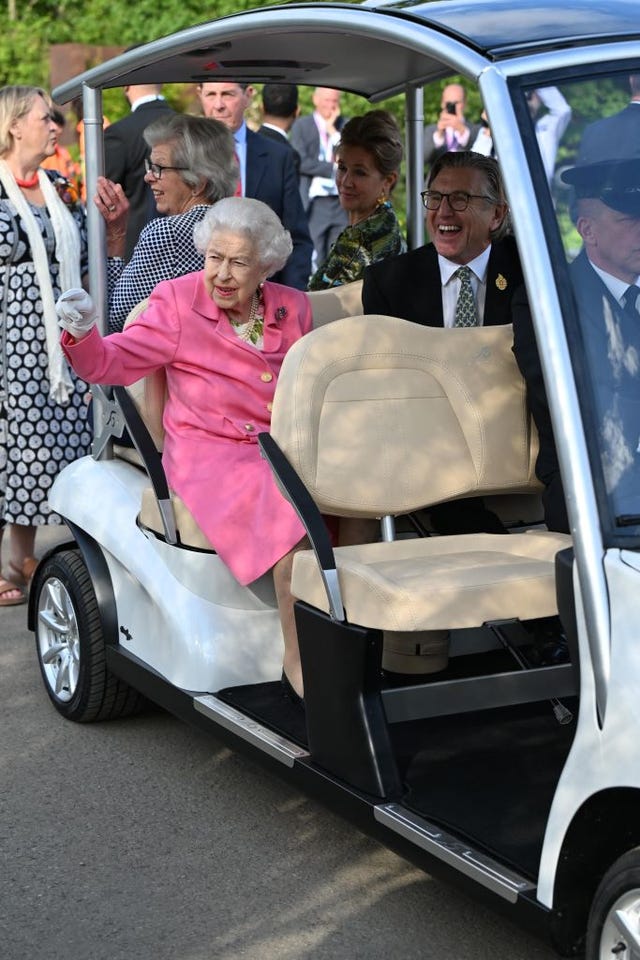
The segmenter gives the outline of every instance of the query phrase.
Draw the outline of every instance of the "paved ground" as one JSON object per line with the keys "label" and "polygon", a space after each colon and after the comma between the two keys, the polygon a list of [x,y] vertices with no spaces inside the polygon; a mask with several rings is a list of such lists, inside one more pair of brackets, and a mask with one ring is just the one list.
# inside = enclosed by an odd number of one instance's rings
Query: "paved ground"
{"label": "paved ground", "polygon": [[[415,869],[253,763],[160,711],[118,722],[81,726],[62,720],[49,703],[39,677],[32,636],[26,630],[24,607],[0,610],[0,960],[300,960],[428,960],[447,957],[464,960],[552,960],[552,952],[479,905]],[[53,531],[38,537],[37,553],[60,533]]]}

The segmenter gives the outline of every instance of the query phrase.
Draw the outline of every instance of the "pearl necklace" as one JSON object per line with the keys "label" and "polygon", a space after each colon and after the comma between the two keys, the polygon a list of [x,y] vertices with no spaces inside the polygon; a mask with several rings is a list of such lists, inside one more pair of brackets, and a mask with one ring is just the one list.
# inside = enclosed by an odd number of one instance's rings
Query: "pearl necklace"
{"label": "pearl necklace", "polygon": [[258,294],[254,294],[252,297],[248,321],[245,323],[239,323],[231,320],[231,323],[235,329],[238,338],[246,342],[251,342],[251,338],[259,319],[257,314],[260,302],[260,298]]}

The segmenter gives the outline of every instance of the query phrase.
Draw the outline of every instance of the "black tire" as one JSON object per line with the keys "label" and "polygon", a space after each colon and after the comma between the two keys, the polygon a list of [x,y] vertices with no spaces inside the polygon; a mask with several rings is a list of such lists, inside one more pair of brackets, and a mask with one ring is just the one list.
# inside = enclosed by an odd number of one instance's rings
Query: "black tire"
{"label": "black tire", "polygon": [[596,892],[589,915],[585,960],[633,960],[640,956],[640,846],[619,857],[605,874]]}
{"label": "black tire", "polygon": [[80,552],[76,550],[64,550],[52,556],[42,564],[33,588],[36,592],[35,605],[35,634],[37,655],[45,687],[52,702],[61,715],[76,722],[88,722],[119,718],[138,711],[144,702],[143,697],[126,683],[110,673],[106,665],[105,644],[98,607],[90,576]]}

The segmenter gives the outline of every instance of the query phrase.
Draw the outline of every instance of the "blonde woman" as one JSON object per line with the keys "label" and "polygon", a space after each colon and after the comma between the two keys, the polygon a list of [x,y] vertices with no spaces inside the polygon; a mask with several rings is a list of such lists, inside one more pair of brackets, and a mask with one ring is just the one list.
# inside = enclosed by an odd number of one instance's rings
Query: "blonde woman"
{"label": "blonde woman", "polygon": [[10,531],[9,575],[0,579],[0,607],[22,603],[36,564],[33,554],[37,525],[62,523],[47,503],[48,492],[59,470],[89,450],[91,437],[84,397],[86,387],[69,368],[60,348],[55,303],[61,291],[80,284],[86,267],[85,215],[64,178],[58,172],[41,170],[40,163],[55,152],[58,134],[50,101],[44,89],[26,86],[8,86],[0,89],[0,311],[4,348],[0,354],[0,523]]}

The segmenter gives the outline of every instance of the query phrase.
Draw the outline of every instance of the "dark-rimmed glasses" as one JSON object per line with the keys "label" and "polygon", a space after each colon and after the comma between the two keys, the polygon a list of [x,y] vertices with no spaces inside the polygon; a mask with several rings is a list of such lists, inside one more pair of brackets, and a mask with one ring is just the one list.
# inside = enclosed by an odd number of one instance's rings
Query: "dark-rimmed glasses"
{"label": "dark-rimmed glasses", "polygon": [[144,163],[146,174],[151,173],[155,179],[161,179],[163,172],[167,170],[184,171],[188,169],[182,167],[163,165],[152,162],[145,158]]}
{"label": "dark-rimmed glasses", "polygon": [[443,193],[431,190],[425,190],[420,194],[424,207],[429,210],[438,210],[443,200],[447,200],[451,209],[456,212],[462,212],[467,209],[471,200],[476,199],[481,199],[492,203],[491,197],[484,195],[476,195],[470,194],[464,191],[455,191],[448,193]]}

